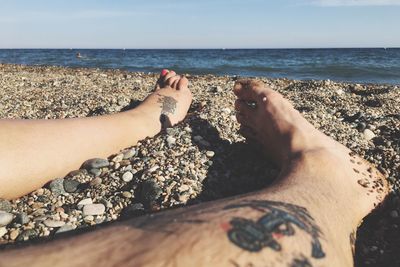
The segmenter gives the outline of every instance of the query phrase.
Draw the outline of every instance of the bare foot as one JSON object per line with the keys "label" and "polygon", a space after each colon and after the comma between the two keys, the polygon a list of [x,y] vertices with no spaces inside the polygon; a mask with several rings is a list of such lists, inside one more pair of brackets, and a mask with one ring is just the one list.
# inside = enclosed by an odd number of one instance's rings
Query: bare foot
{"label": "bare foot", "polygon": [[266,154],[271,159],[285,171],[298,160],[307,161],[307,164],[301,164],[313,169],[321,177],[335,177],[331,180],[324,179],[308,181],[308,177],[298,177],[296,181],[279,181],[291,185],[308,183],[319,184],[320,192],[310,192],[310,194],[322,194],[333,203],[331,211],[337,206],[339,214],[350,217],[353,230],[357,227],[363,217],[383,201],[389,190],[388,184],[384,176],[370,164],[342,145],[317,130],[296,111],[291,104],[278,93],[267,87],[262,82],[253,80],[242,80],[235,83],[234,92],[238,98],[235,104],[237,112],[237,118],[242,128],[242,133],[248,140],[262,145]]}
{"label": "bare foot", "polygon": [[[157,81],[154,92],[147,97],[142,104],[135,109],[135,112],[139,112],[146,120],[146,127],[152,129],[151,133],[155,132],[153,135],[159,132],[163,128],[170,127],[178,123],[184,119],[190,106],[192,99],[192,95],[188,87],[188,82],[187,78],[178,75],[173,71],[163,70],[158,81]],[[147,135],[152,137],[152,134]]]}

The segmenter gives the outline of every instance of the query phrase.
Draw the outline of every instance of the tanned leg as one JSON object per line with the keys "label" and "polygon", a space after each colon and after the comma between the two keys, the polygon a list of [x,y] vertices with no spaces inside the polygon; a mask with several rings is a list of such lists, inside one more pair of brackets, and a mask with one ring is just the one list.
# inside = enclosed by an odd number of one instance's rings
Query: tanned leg
{"label": "tanned leg", "polygon": [[135,109],[117,114],[97,117],[55,120],[0,120],[0,198],[13,199],[30,192],[42,186],[51,179],[64,176],[73,170],[78,169],[85,160],[98,157],[105,157],[117,152],[122,149],[136,144],[139,140],[153,136],[160,132],[163,123],[169,126],[177,123],[185,117],[191,102],[191,94],[188,88],[188,81],[172,71],[160,77],[153,94],[149,95],[141,105]]}
{"label": "tanned leg", "polygon": [[388,191],[387,182],[374,168],[344,147],[316,130],[280,95],[256,81],[241,81],[236,84],[238,119],[242,124],[243,133],[250,141],[262,145],[267,156],[283,168],[275,184],[270,187],[251,194],[150,215],[115,224],[81,235],[55,241],[42,245],[0,253],[0,266],[167,266],[288,266],[292,267],[307,266],[353,266],[350,237],[364,216],[383,200]]}

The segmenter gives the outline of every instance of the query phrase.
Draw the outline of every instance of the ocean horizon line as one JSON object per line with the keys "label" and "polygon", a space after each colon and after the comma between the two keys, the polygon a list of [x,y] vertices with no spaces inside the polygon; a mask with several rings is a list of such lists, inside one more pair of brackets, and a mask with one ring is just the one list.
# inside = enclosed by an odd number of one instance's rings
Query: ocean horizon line
{"label": "ocean horizon line", "polygon": [[37,47],[29,48],[0,48],[0,50],[318,50],[341,49],[400,49],[400,46],[390,46],[386,47],[380,46],[373,46],[369,47],[288,47],[278,48],[274,47],[268,48],[81,48],[77,47],[57,48],[45,48],[47,47],[41,48]]}

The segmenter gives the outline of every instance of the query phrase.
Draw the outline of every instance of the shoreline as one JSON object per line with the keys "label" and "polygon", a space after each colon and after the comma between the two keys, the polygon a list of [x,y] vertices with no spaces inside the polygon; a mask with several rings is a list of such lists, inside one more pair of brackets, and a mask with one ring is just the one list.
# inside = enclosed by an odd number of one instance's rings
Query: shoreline
{"label": "shoreline", "polygon": [[[400,83],[382,83],[366,82],[362,81],[358,82],[354,82],[342,80],[330,79],[294,79],[287,77],[254,76],[231,75],[205,74],[192,74],[182,73],[189,77],[193,76],[196,77],[206,77],[210,76],[217,77],[228,77],[235,78],[239,77],[241,78],[258,79],[281,80],[290,80],[298,82],[317,82],[326,81],[348,85],[357,84],[364,86],[384,86],[391,87],[394,89],[400,88]],[[49,69],[53,68],[58,69],[68,69],[86,71],[94,70],[99,71],[108,72],[135,73],[145,75],[160,75],[156,72],[132,71],[126,69],[114,68],[89,67],[75,66],[49,65],[45,64],[40,64],[34,65],[24,64],[4,63],[0,62],[0,68],[3,68],[5,66],[14,66],[28,68],[44,68]],[[400,49],[399,47],[395,49]]]}
{"label": "shoreline", "polygon": [[[16,218],[4,227],[0,227],[0,245],[52,236],[58,233],[96,225],[171,207],[201,202],[253,191],[270,183],[277,174],[277,170],[262,160],[243,141],[243,137],[239,136],[233,105],[235,97],[231,92],[236,76],[189,75],[194,98],[190,114],[184,122],[151,139],[144,140],[135,147],[114,155],[108,159],[110,166],[98,170],[86,169],[77,170],[20,199],[8,203],[0,200],[0,208],[12,214]],[[393,194],[382,208],[365,220],[358,233],[356,256],[356,266],[389,262],[393,264],[398,254],[395,241],[388,246],[387,241],[393,239],[394,225],[399,225],[400,199],[396,196],[400,191],[400,102],[400,89],[398,85],[378,84],[360,84],[330,81],[275,79],[256,77],[287,97],[302,114],[316,127],[375,164],[389,179],[393,187]],[[113,69],[72,68],[48,66],[29,66],[9,64],[0,64],[0,118],[48,119],[93,116],[118,112],[129,106],[132,101],[142,100],[153,88],[158,75]],[[103,204],[107,210],[103,214],[86,216],[82,213],[83,201]],[[383,256],[376,252],[384,248],[386,252]],[[144,196],[151,191],[151,197]],[[134,175],[124,175],[127,171]]]}

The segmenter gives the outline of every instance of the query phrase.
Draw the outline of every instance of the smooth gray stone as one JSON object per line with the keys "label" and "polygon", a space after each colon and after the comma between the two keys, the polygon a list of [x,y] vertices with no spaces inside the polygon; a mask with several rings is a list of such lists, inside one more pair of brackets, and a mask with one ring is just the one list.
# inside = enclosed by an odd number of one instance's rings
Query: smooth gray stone
{"label": "smooth gray stone", "polygon": [[11,212],[12,210],[12,206],[10,201],[4,199],[0,199],[0,211]]}
{"label": "smooth gray stone", "polygon": [[94,159],[87,160],[83,165],[84,168],[89,170],[92,169],[98,169],[109,166],[110,163],[109,162],[107,159],[98,158],[94,158]]}
{"label": "smooth gray stone", "polygon": [[69,193],[73,193],[77,191],[80,184],[80,182],[75,180],[69,179],[67,179],[63,181],[64,190]]}
{"label": "smooth gray stone", "polygon": [[63,178],[59,178],[54,180],[49,184],[49,187],[52,193],[57,196],[60,195],[62,195],[66,193],[64,189],[64,180]]}
{"label": "smooth gray stone", "polygon": [[90,173],[97,177],[101,175],[102,171],[100,169],[92,168],[94,169],[90,169],[89,172]]}
{"label": "smooth gray stone", "polygon": [[23,213],[18,213],[16,216],[15,221],[20,224],[23,225],[29,222],[30,221],[28,215],[26,213],[22,212]]}

